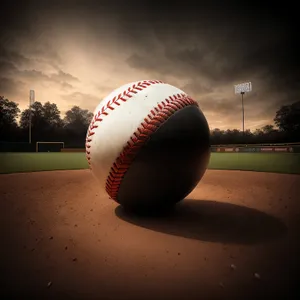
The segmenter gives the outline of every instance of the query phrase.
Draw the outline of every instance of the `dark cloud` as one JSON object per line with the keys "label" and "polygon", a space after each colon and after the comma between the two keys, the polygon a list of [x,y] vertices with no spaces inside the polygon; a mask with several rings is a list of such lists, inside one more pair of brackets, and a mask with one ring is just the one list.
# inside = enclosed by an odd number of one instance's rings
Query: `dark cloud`
{"label": "dark cloud", "polygon": [[13,73],[14,72],[18,71],[17,67],[12,62],[4,61],[0,60],[0,75],[9,74]]}
{"label": "dark cloud", "polygon": [[66,82],[62,82],[61,85],[62,89],[64,90],[68,90],[73,88],[74,87],[70,84]]}
{"label": "dark cloud", "polygon": [[[31,65],[36,62],[41,63],[47,64],[58,70],[61,63],[61,59],[59,55],[53,48],[50,44],[46,42],[40,43],[32,43],[28,40],[25,40],[28,49],[26,54],[23,53],[25,48],[22,44],[18,47],[15,45],[7,44],[0,44],[0,61],[4,61],[13,63],[20,67],[27,67]],[[11,49],[13,48],[18,49],[19,52],[16,50]]]}
{"label": "dark cloud", "polygon": [[60,96],[69,103],[74,103],[74,105],[77,105],[81,107],[86,107],[90,108],[91,106],[94,107],[94,104],[100,102],[101,99],[98,97],[94,95],[89,94],[80,92],[76,91],[78,92],[73,92],[69,94]]}
{"label": "dark cloud", "polygon": [[[247,96],[246,106],[249,118],[266,118],[274,114],[280,105],[298,100],[300,93],[300,69],[298,56],[299,50],[297,43],[295,10],[280,3],[265,1],[257,5],[251,2],[231,1],[201,1],[201,3],[186,1],[126,1],[48,1],[24,0],[8,5],[0,22],[3,28],[0,37],[0,75],[13,74],[23,79],[39,80],[56,84],[61,88],[68,90],[72,88],[72,84],[80,80],[69,74],[65,73],[59,47],[55,38],[51,37],[47,40],[49,32],[68,29],[75,35],[77,29],[82,29],[81,34],[88,45],[97,48],[105,48],[109,39],[116,40],[121,54],[126,47],[128,55],[125,64],[137,72],[142,72],[162,80],[172,77],[175,84],[191,95],[195,96],[203,108],[208,113],[221,115],[224,120],[235,120],[235,115],[240,113],[240,100],[233,92],[233,84],[252,80],[254,91]],[[101,97],[76,92],[62,97],[73,103],[98,102]],[[40,62],[53,67],[57,72],[50,74],[42,69],[27,66],[36,62]],[[101,92],[106,91],[106,87],[100,87]],[[18,47],[17,39],[22,47]]]}
{"label": "dark cloud", "polygon": [[213,88],[201,82],[201,80],[191,79],[187,84],[183,84],[180,88],[187,93],[191,95],[207,94],[213,91]]}
{"label": "dark cloud", "polygon": [[38,62],[42,62],[46,63],[50,65],[56,69],[59,69],[61,64],[62,64],[62,60],[59,54],[59,49],[54,49],[54,46],[47,41],[43,40],[42,42],[31,45],[32,46],[27,48],[30,48],[27,50],[31,58]]}
{"label": "dark cloud", "polygon": [[43,71],[36,70],[32,69],[34,70],[17,70],[19,71],[14,74],[21,76],[20,77],[34,82],[35,81],[43,81],[47,82],[61,84],[65,87],[71,87],[71,85],[66,81],[78,81],[78,79],[70,74],[65,73],[61,71],[57,73],[53,73],[49,75],[42,72]]}
{"label": "dark cloud", "polygon": [[62,80],[63,82],[70,81],[79,81],[79,79],[75,77],[70,74],[66,73],[61,70],[60,70],[56,73],[54,73],[49,76],[52,80],[61,82]]}
{"label": "dark cloud", "polygon": [[282,28],[275,33],[276,29],[268,28],[263,30],[256,28],[243,32],[244,27],[240,27],[240,32],[245,34],[241,37],[229,34],[225,37],[219,37],[224,33],[216,30],[214,38],[208,34],[194,39],[194,43],[201,45],[185,44],[179,43],[174,37],[162,43],[164,50],[161,54],[155,56],[155,50],[144,54],[135,53],[130,56],[127,61],[130,67],[137,69],[148,70],[154,70],[163,74],[167,73],[171,73],[181,77],[186,77],[188,73],[194,76],[198,74],[205,77],[215,84],[230,82],[245,78],[250,78],[262,71],[266,71],[274,84],[277,81],[283,84],[287,83],[294,84],[299,82],[299,64],[295,61],[296,57],[292,43],[292,39],[291,34]]}
{"label": "dark cloud", "polygon": [[6,97],[19,92],[23,89],[25,85],[23,82],[14,80],[10,78],[2,77],[0,77],[0,95]]}
{"label": "dark cloud", "polygon": [[[40,70],[30,69],[24,69],[24,66],[29,66],[35,63],[37,59],[31,59],[19,53],[0,47],[0,75],[5,76],[10,76],[23,79],[24,80],[31,80],[35,81],[38,80],[56,83],[61,85],[62,88],[72,88],[72,85],[68,82],[78,82],[79,79],[59,69],[54,73],[46,74]],[[1,82],[1,87],[0,91],[3,93],[8,90],[9,90],[13,79],[10,80],[7,78]],[[5,87],[5,82],[9,85],[6,89]]]}
{"label": "dark cloud", "polygon": [[12,62],[13,62],[19,65],[20,64],[31,62],[29,61],[31,60],[21,54],[16,52],[17,51],[12,51],[3,47],[0,46],[0,56],[1,60]]}
{"label": "dark cloud", "polygon": [[[128,24],[123,20],[127,25],[123,32],[126,37],[126,29],[131,28],[133,33],[130,38],[134,51],[126,61],[131,68],[163,75],[170,74],[179,78],[197,82],[192,86],[185,86],[193,93],[199,94],[204,93],[202,84],[197,83],[204,80],[208,91],[221,86],[229,86],[244,81],[259,81],[260,96],[259,101],[265,103],[266,107],[273,107],[288,102],[295,101],[300,95],[300,69],[298,57],[299,47],[295,38],[296,30],[293,26],[293,20],[287,18],[287,8],[276,5],[269,6],[265,3],[257,7],[253,3],[251,8],[244,4],[237,4],[233,2],[227,6],[227,2],[222,6],[206,5],[198,7],[186,5],[167,7],[163,6],[158,10],[152,5],[146,21],[148,28],[144,25],[141,29],[150,34],[142,35],[139,26],[134,27],[134,22]],[[138,39],[138,35],[142,36],[142,42]],[[148,43],[143,41],[149,37]],[[258,85],[254,85],[254,89],[258,89]]]}
{"label": "dark cloud", "polygon": [[32,81],[43,80],[41,81],[45,80],[47,81],[51,78],[42,72],[37,70],[32,69],[34,70],[28,70],[18,71],[18,75],[19,75],[23,78],[28,79]]}
{"label": "dark cloud", "polygon": [[221,97],[217,99],[214,97],[207,96],[209,97],[203,97],[205,98],[199,100],[199,104],[201,108],[204,112],[206,111],[210,111],[218,115],[225,115],[229,112],[234,115],[235,114],[241,110],[240,106],[240,102],[237,98],[231,97],[233,98]]}

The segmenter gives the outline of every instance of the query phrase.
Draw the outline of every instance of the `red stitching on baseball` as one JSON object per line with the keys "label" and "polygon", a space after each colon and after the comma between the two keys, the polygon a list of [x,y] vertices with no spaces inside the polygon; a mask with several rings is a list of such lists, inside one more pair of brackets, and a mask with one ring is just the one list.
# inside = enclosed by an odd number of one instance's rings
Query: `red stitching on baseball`
{"label": "red stitching on baseball", "polygon": [[177,111],[187,106],[193,105],[198,106],[197,102],[185,94],[178,94],[172,96],[158,104],[144,120],[129,140],[121,153],[114,162],[106,182],[106,191],[113,200],[117,201],[117,196],[121,182],[131,164],[143,145],[147,142],[152,134],[167,120]]}
{"label": "red stitching on baseball", "polygon": [[144,80],[146,81],[141,81],[134,84],[126,90],[107,102],[106,106],[103,106],[101,110],[100,110],[95,114],[91,123],[89,127],[86,139],[86,156],[88,163],[91,169],[91,150],[87,150],[91,148],[90,142],[91,144],[92,138],[92,137],[95,133],[94,129],[98,128],[97,122],[101,122],[103,119],[103,117],[108,115],[109,114],[108,110],[115,110],[114,105],[120,106],[120,101],[125,102],[130,98],[132,97],[132,94],[137,94],[139,90],[140,91],[147,88],[147,87],[151,85],[163,83],[162,81],[156,80]]}

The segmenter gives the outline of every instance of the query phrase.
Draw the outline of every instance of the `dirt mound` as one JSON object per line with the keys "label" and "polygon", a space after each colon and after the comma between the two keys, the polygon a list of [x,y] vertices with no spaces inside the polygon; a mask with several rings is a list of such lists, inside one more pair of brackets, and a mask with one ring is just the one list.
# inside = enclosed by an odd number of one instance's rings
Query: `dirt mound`
{"label": "dirt mound", "polygon": [[289,290],[288,279],[290,264],[296,265],[296,250],[294,246],[298,232],[300,176],[236,171],[208,171],[199,185],[175,210],[164,216],[140,217],[128,214],[101,191],[89,170],[80,170],[0,175],[1,207],[1,268],[4,272],[4,289],[0,291],[14,299],[37,296],[41,299],[182,299],[188,295],[188,299],[248,299],[285,294]]}

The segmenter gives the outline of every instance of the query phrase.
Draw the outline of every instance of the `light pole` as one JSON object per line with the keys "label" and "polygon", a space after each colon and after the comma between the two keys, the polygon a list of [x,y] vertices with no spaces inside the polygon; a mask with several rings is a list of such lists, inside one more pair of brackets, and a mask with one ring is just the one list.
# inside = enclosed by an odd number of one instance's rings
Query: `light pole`
{"label": "light pole", "polygon": [[242,104],[242,122],[243,134],[244,136],[245,124],[244,109],[244,105],[243,96],[245,93],[246,92],[241,92]]}
{"label": "light pole", "polygon": [[235,85],[234,86],[235,90],[235,94],[241,94],[242,106],[242,126],[243,134],[244,136],[245,128],[245,121],[244,104],[244,94],[247,92],[251,92],[252,90],[252,83],[250,82],[245,82],[247,83],[243,83]]}
{"label": "light pole", "polygon": [[29,142],[31,145],[32,135],[32,130],[31,126],[32,120],[32,114],[31,107],[35,100],[35,94],[34,90],[30,90],[29,105]]}

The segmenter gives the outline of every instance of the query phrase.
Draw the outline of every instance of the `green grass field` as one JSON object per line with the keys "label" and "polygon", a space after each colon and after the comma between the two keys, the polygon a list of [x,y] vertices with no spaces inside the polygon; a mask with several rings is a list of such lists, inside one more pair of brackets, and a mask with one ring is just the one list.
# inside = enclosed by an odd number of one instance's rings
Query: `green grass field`
{"label": "green grass field", "polygon": [[[209,165],[209,169],[240,170],[283,173],[300,174],[300,153],[272,153],[268,154],[262,153],[212,153]],[[85,169],[89,167],[84,153],[0,153],[0,173],[30,172],[37,171],[64,170]]]}

